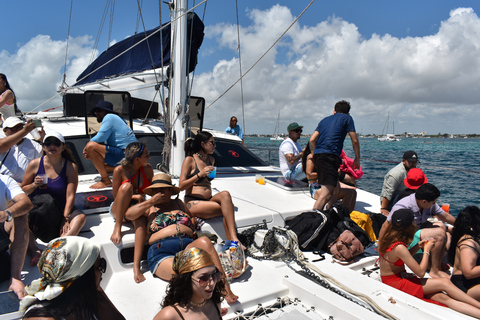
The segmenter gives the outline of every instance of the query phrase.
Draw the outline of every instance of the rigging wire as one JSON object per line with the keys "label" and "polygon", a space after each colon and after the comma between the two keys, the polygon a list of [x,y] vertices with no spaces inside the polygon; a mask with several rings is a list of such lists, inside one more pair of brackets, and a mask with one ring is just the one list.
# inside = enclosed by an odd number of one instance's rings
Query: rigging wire
{"label": "rigging wire", "polygon": [[238,0],[235,1],[236,5],[236,11],[237,31],[238,46],[239,62],[239,66],[240,80],[241,97],[242,115],[243,133],[246,134],[245,120],[244,103],[243,83],[242,70],[241,49],[240,36],[239,25],[238,4]]}
{"label": "rigging wire", "polygon": [[141,9],[143,6],[143,0],[141,0],[139,4],[138,0],[137,3],[140,9],[138,10],[137,11],[137,17],[135,30],[135,34],[139,33],[138,32],[139,24],[141,16]]}
{"label": "rigging wire", "polygon": [[107,51],[110,46],[111,36],[113,24],[114,12],[115,4],[115,0],[111,0],[111,9],[110,14],[109,29],[107,45]]}
{"label": "rigging wire", "polygon": [[61,83],[60,89],[62,89],[68,87],[68,85],[66,82],[66,71],[67,65],[68,49],[69,43],[70,31],[72,12],[73,4],[73,0],[71,0],[70,10],[69,17],[68,29],[67,34],[66,48],[65,57],[64,68],[62,84]]}
{"label": "rigging wire", "polygon": [[101,34],[108,10],[110,0],[107,0],[102,17],[100,24],[92,51],[89,63],[90,65],[93,61],[95,56],[96,49],[97,50]]}
{"label": "rigging wire", "polygon": [[316,0],[311,0],[311,1],[307,6],[300,14],[289,26],[280,36],[267,50],[246,72],[225,91],[211,103],[204,109],[207,109],[217,102],[219,100],[229,91],[249,73],[266,55],[275,46],[299,19],[306,11],[315,1]]}

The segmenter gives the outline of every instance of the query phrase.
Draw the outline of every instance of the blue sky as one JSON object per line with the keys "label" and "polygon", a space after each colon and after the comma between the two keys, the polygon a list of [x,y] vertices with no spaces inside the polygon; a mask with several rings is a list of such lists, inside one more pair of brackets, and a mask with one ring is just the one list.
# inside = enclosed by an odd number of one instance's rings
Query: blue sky
{"label": "blue sky", "polygon": [[[245,127],[247,133],[273,133],[278,110],[281,114],[281,127],[284,133],[289,122],[296,121],[304,125],[306,133],[313,131],[319,120],[330,114],[336,101],[346,99],[352,102],[352,115],[356,121],[357,131],[365,133],[380,133],[388,110],[395,123],[396,132],[426,132],[479,133],[478,125],[480,91],[477,87],[480,62],[480,21],[477,15],[480,10],[479,1],[326,1],[316,0],[275,49],[244,79]],[[2,3],[3,22],[8,31],[3,33],[0,51],[0,72],[5,73],[17,95],[20,106],[26,111],[53,97],[60,83],[65,56],[65,43],[69,18],[70,1],[53,0],[44,2],[19,0]],[[194,94],[205,96],[208,105],[238,78],[238,54],[236,50],[236,23],[235,0],[209,0],[205,14],[206,36],[200,52],[200,58],[195,77]],[[247,69],[311,1],[238,0],[241,31],[243,72]],[[67,73],[69,85],[88,64],[106,2],[73,0]],[[206,126],[223,131],[231,114],[241,117],[239,89],[235,89],[207,110]],[[114,9],[111,42],[119,41],[135,31],[137,20],[137,1],[117,1]],[[158,2],[144,0],[142,6],[145,27],[149,29],[160,23]],[[97,50],[103,51],[107,45],[110,14],[109,10]],[[162,21],[169,21],[167,6],[162,3]],[[58,98],[45,104],[43,109],[62,104]],[[203,16],[203,6],[196,11],[199,16]]]}

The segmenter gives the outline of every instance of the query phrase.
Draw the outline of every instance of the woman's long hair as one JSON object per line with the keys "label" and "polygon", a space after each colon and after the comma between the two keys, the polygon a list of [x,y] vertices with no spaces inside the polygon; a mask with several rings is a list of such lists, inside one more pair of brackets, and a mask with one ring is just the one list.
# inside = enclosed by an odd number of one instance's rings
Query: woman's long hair
{"label": "woman's long hair", "polygon": [[212,136],[212,134],[208,132],[204,131],[199,131],[198,133],[191,138],[186,139],[184,146],[184,148],[186,156],[192,156],[196,153],[202,150],[203,150],[201,143],[203,142],[207,142]]}
{"label": "woman's long hair", "polygon": [[10,90],[12,92],[14,99],[14,106],[16,114],[18,112],[22,113],[21,112],[18,108],[17,103],[16,96],[7,79],[6,75],[2,73],[0,73],[0,79],[4,81],[5,81],[6,86],[6,90]]}
{"label": "woman's long hair", "polygon": [[413,223],[409,225],[409,226],[405,228],[399,229],[394,228],[393,224],[389,223],[384,235],[381,239],[379,239],[378,245],[378,249],[379,253],[384,254],[389,247],[394,243],[398,242],[402,242],[408,244],[412,241],[417,230],[417,226]]}
{"label": "woman's long hair", "polygon": [[[183,306],[187,306],[193,295],[192,282],[192,276],[193,272],[187,273],[176,275],[170,280],[166,291],[166,295],[161,305],[163,307],[170,306],[176,304]],[[215,287],[213,291],[212,298],[213,302],[217,304],[221,302],[226,294],[224,282],[222,282],[226,280],[222,280],[217,282]],[[215,270],[218,272],[218,269]]]}
{"label": "woman's long hair", "polygon": [[125,150],[125,158],[123,158],[120,162],[120,163],[125,170],[130,171],[133,167],[133,163],[134,159],[141,156],[146,147],[144,143],[138,142],[133,142],[129,144],[128,145]]}
{"label": "woman's long hair", "polygon": [[77,279],[62,293],[57,297],[50,301],[46,308],[54,310],[56,315],[61,317],[79,320],[88,319],[86,320],[95,319],[98,314],[98,292],[96,282],[94,265],[86,273]]}
{"label": "woman's long hair", "polygon": [[302,157],[302,170],[306,175],[307,159],[308,156],[311,152],[310,147],[310,143],[307,143],[305,150]]}
{"label": "woman's long hair", "polygon": [[479,242],[480,238],[480,209],[476,206],[468,206],[462,210],[457,217],[453,229],[451,243],[448,252],[448,261],[453,265],[455,260],[456,250],[458,242],[460,238],[466,235],[470,236],[475,240],[473,241]]}

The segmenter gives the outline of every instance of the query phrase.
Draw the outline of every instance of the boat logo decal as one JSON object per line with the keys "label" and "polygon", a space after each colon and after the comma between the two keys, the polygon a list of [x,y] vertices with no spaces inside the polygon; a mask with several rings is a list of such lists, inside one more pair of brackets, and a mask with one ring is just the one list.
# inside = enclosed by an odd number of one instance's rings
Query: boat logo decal
{"label": "boat logo decal", "polygon": [[238,158],[239,156],[239,155],[236,151],[232,150],[230,150],[228,151],[231,156]]}
{"label": "boat logo decal", "polygon": [[103,202],[107,200],[107,197],[103,195],[94,195],[87,197],[87,200],[91,202]]}

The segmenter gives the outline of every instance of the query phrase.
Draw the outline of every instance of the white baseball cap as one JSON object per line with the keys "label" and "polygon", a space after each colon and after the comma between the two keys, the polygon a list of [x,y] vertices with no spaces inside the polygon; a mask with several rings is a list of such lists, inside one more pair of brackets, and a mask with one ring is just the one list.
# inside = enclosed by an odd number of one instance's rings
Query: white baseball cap
{"label": "white baseball cap", "polygon": [[63,135],[56,131],[47,131],[44,138],[44,142],[47,138],[52,137],[57,138],[59,140],[63,143],[65,143],[65,139],[64,139]]}

